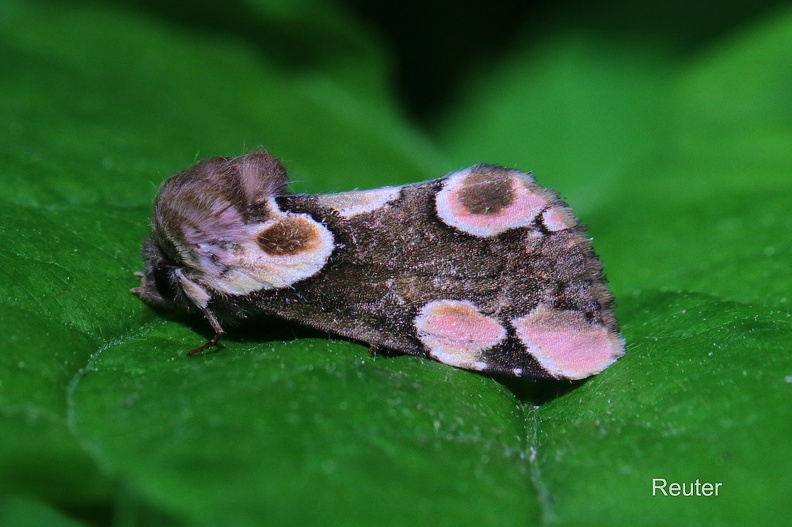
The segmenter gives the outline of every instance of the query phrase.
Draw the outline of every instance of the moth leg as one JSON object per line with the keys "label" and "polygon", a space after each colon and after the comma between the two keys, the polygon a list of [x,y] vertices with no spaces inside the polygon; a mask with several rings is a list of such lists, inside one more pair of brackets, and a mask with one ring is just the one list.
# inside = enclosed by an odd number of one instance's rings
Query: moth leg
{"label": "moth leg", "polygon": [[371,345],[368,351],[370,356],[374,357],[378,355],[381,350],[379,346],[375,345]]}
{"label": "moth leg", "polygon": [[188,356],[194,356],[199,354],[208,349],[217,345],[222,337],[226,334],[214,313],[207,307],[201,308],[204,315],[214,330],[216,334],[203,345],[188,352]]}
{"label": "moth leg", "polygon": [[[143,291],[143,289],[142,284],[140,287],[131,288],[130,293],[140,296]],[[145,273],[141,272],[138,271],[133,273],[134,276],[141,279],[141,283],[145,277]]]}
{"label": "moth leg", "polygon": [[224,331],[215,315],[208,306],[211,297],[204,287],[192,280],[183,273],[181,269],[176,269],[174,273],[184,293],[202,312],[216,333],[212,338],[203,345],[190,351],[187,356],[194,356],[218,344],[219,340],[225,335]]}

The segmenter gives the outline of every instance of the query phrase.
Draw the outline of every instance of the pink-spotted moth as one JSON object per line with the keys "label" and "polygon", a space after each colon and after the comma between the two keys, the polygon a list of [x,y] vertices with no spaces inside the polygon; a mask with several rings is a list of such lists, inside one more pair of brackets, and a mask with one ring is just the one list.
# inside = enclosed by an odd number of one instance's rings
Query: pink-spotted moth
{"label": "pink-spotted moth", "polygon": [[583,228],[556,192],[539,186],[529,173],[492,165],[476,165],[435,180],[401,186],[319,195],[290,194],[285,191],[288,180],[281,162],[263,150],[234,158],[208,158],[164,182],[155,201],[150,235],[143,244],[144,272],[139,274],[141,286],[131,290],[149,304],[202,312],[216,334],[192,355],[214,346],[225,333],[220,321],[260,311],[372,345],[432,359],[455,367],[520,377],[580,379],[600,372],[622,355],[624,346],[601,264]]}

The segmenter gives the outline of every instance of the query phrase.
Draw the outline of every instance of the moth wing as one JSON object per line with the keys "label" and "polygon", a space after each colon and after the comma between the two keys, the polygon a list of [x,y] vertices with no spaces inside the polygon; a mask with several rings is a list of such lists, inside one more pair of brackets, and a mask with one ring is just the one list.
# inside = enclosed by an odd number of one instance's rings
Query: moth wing
{"label": "moth wing", "polygon": [[516,376],[582,378],[603,370],[624,352],[599,260],[569,207],[554,192],[537,185],[529,174],[482,164],[437,180],[414,185],[313,197],[292,197],[284,205],[312,214],[334,234],[337,247],[327,267],[306,282],[297,285],[303,308],[287,308],[290,317],[341,335],[464,368]]}

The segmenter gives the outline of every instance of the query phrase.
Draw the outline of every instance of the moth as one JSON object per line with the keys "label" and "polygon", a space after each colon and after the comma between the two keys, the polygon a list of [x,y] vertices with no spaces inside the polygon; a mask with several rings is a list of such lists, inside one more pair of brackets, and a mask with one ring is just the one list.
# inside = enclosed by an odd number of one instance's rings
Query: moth
{"label": "moth", "polygon": [[194,355],[216,345],[225,333],[221,322],[260,311],[381,348],[432,359],[459,368],[519,377],[580,379],[601,372],[623,354],[624,348],[602,266],[582,226],[556,192],[538,185],[530,173],[488,164],[476,165],[434,180],[400,186],[317,195],[287,193],[287,170],[269,152],[257,151],[234,158],[217,157],[201,161],[163,183],[155,200],[150,234],[143,244],[144,273],[136,273],[142,284],[131,291],[148,304],[202,313],[216,334],[189,354]]}

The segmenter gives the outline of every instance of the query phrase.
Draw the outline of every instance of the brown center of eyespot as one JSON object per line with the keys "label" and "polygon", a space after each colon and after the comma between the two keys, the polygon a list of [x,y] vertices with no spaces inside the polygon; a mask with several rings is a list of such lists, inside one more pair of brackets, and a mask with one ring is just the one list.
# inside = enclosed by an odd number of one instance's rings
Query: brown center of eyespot
{"label": "brown center of eyespot", "polygon": [[257,242],[263,250],[269,254],[278,256],[293,255],[313,249],[319,241],[318,235],[315,227],[310,220],[303,218],[284,218],[260,233],[257,238]]}
{"label": "brown center of eyespot", "polygon": [[503,172],[487,171],[489,172],[472,172],[464,178],[457,193],[459,200],[465,209],[472,214],[483,215],[495,215],[513,203],[515,197],[515,193],[512,187],[512,176]]}
{"label": "brown center of eyespot", "polygon": [[434,308],[433,314],[437,316],[450,317],[463,317],[477,314],[475,310],[468,305],[450,304],[442,304]]}

